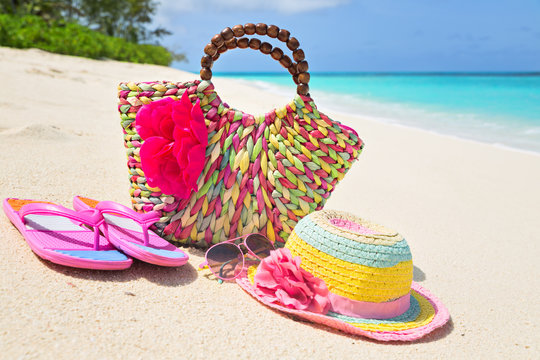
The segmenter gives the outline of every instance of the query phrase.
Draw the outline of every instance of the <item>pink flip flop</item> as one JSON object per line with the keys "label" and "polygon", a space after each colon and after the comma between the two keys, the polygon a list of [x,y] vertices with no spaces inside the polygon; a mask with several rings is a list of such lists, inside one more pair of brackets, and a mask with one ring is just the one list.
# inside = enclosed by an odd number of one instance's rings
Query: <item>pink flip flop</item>
{"label": "pink flip flop", "polygon": [[[132,263],[132,259],[115,249],[107,239],[100,235],[99,227],[105,220],[97,210],[75,211],[56,204],[45,202],[12,198],[8,198],[3,201],[4,212],[21,233],[33,251],[42,258],[58,264],[80,268],[103,270],[119,270],[129,268]],[[92,230],[83,225],[92,226]]]}
{"label": "pink flip flop", "polygon": [[110,242],[120,250],[129,255],[142,261],[162,266],[180,266],[185,264],[188,260],[189,256],[181,250],[167,241],[163,239],[149,229],[150,226],[159,220],[159,213],[154,211],[147,213],[138,213],[127,207],[112,201],[103,201],[99,202],[95,200],[79,196],[75,196],[73,200],[73,205],[76,210],[98,209],[106,221],[99,227]]}

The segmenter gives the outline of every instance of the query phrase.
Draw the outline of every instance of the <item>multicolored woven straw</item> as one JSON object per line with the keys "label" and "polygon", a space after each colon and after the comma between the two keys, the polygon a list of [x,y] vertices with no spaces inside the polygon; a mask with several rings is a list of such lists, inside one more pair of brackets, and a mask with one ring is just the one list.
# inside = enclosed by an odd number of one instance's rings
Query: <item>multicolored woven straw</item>
{"label": "multicolored woven straw", "polygon": [[[206,46],[202,62],[201,79],[190,82],[124,82],[119,85],[119,109],[127,152],[134,209],[141,211],[155,210],[161,212],[161,220],[156,225],[154,231],[175,244],[189,244],[203,247],[245,234],[256,232],[264,234],[278,246],[282,246],[296,224],[305,215],[322,208],[338,182],[342,179],[363,148],[363,143],[353,130],[319,112],[308,92],[309,75],[307,62],[297,40],[291,37],[287,31],[274,26],[248,24],[225,29]],[[199,142],[206,145],[202,170],[188,198],[164,193],[157,187],[151,187],[145,174],[145,164],[140,155],[145,142],[137,130],[137,117],[139,111],[153,102],[168,98],[178,101],[185,92],[194,109],[201,108],[208,135],[208,141]],[[258,117],[231,108],[220,99],[211,81],[211,66],[221,53],[233,47],[258,49],[276,59],[290,71],[298,85],[298,95],[288,104]],[[280,50],[255,38],[249,39],[242,36],[256,33],[284,40],[293,52],[295,63]]]}
{"label": "multicolored woven straw", "polygon": [[294,229],[285,246],[294,257],[299,256],[301,260],[300,267],[315,277],[323,280],[328,288],[331,305],[327,313],[317,313],[293,308],[277,301],[269,301],[266,293],[253,283],[258,270],[252,266],[246,275],[237,279],[239,285],[258,300],[275,309],[335,328],[345,332],[384,341],[398,340],[403,341],[415,340],[444,325],[449,319],[449,313],[440,301],[419,285],[412,281],[413,271],[412,257],[406,240],[399,234],[386,228],[344,212],[322,210],[313,213],[303,218]]}

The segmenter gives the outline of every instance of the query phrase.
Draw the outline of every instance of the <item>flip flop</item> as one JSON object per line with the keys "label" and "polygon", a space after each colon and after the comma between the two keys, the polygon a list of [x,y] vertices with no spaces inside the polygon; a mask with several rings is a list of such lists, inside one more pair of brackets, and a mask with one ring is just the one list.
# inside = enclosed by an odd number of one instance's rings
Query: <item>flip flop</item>
{"label": "flip flop", "polygon": [[112,201],[103,201],[99,202],[95,200],[79,196],[75,196],[73,200],[73,205],[76,210],[95,209],[100,211],[105,220],[100,228],[107,238],[114,246],[128,255],[143,261],[157,265],[164,266],[180,266],[185,264],[188,260],[189,256],[175,246],[151,231],[149,227],[160,219],[159,213],[155,211],[144,213],[138,213],[127,207]]}
{"label": "flip flop", "polygon": [[[119,270],[129,268],[133,260],[119,251],[104,237],[100,235],[99,227],[104,221],[102,216],[97,210],[75,211],[53,203],[22,199],[8,198],[3,201],[4,212],[21,233],[32,250],[42,258],[58,264],[80,268],[104,270]],[[92,230],[83,225],[91,226]]]}

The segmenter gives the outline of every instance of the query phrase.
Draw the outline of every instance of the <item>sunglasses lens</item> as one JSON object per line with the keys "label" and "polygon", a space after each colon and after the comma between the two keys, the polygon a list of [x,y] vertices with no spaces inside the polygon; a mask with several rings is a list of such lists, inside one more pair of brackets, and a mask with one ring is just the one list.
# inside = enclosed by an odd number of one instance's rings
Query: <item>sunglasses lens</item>
{"label": "sunglasses lens", "polygon": [[222,279],[227,280],[235,278],[242,270],[243,260],[243,255],[240,249],[236,245],[228,243],[223,243],[213,247],[208,251],[206,256],[209,268],[215,275]]}
{"label": "sunglasses lens", "polygon": [[270,251],[274,250],[273,244],[265,237],[259,234],[252,234],[247,237],[245,241],[245,246],[260,259],[270,256]]}

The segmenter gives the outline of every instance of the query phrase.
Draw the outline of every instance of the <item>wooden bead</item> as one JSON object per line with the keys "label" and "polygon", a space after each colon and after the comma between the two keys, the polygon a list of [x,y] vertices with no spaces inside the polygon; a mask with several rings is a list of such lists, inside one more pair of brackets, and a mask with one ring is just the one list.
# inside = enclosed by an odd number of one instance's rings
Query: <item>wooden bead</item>
{"label": "wooden bead", "polygon": [[298,78],[298,74],[294,74],[296,75],[293,75],[293,80],[297,85],[301,83],[299,82]]}
{"label": "wooden bead", "polygon": [[212,58],[214,62],[220,57],[220,54],[219,53],[215,53],[217,54],[212,57]]}
{"label": "wooden bead", "polygon": [[285,42],[289,41],[290,33],[288,30],[282,29],[280,30],[279,31],[277,37],[280,41]]}
{"label": "wooden bead", "polygon": [[298,49],[294,51],[293,52],[293,57],[294,61],[299,62],[305,59],[305,55],[303,50],[302,49]]}
{"label": "wooden bead", "polygon": [[292,60],[286,55],[284,55],[280,61],[279,61],[282,66],[288,69],[292,64]]}
{"label": "wooden bead", "polygon": [[270,54],[270,53],[272,50],[272,46],[271,44],[267,42],[263,42],[262,44],[261,42],[260,51],[264,54]]}
{"label": "wooden bead", "polygon": [[267,29],[267,35],[272,38],[276,38],[278,35],[280,28],[274,25],[269,25]]}
{"label": "wooden bead", "polygon": [[225,41],[232,39],[234,36],[234,34],[231,28],[229,26],[221,31],[221,35]]}
{"label": "wooden bead", "polygon": [[204,51],[204,53],[210,56],[214,56],[216,54],[217,50],[217,49],[216,45],[212,44],[213,43],[209,43],[205,46]]}
{"label": "wooden bead", "polygon": [[212,36],[211,42],[218,47],[222,46],[224,44],[224,40],[221,34],[216,34],[213,38]]}
{"label": "wooden bead", "polygon": [[301,83],[297,86],[297,93],[300,95],[308,95],[309,91],[309,86],[307,84]]}
{"label": "wooden bead", "polygon": [[237,42],[236,38],[233,37],[232,39],[228,40],[225,43],[225,47],[226,45],[227,49],[233,49],[237,47]]}
{"label": "wooden bead", "polygon": [[274,59],[280,61],[284,54],[283,52],[280,48],[276,47],[271,51],[271,57]]}
{"label": "wooden bead", "polygon": [[202,80],[210,80],[212,77],[212,71],[208,68],[202,68],[200,72],[200,76]]}
{"label": "wooden bead", "polygon": [[234,25],[232,29],[233,32],[235,37],[241,37],[245,34],[244,27],[241,25]]}
{"label": "wooden bead", "polygon": [[307,72],[309,68],[307,61],[303,60],[305,61],[302,61],[298,62],[297,68],[299,73]]}
{"label": "wooden bead", "polygon": [[310,79],[310,74],[307,72],[303,72],[298,74],[298,78],[300,82],[301,83],[308,84]]}
{"label": "wooden bead", "polygon": [[213,64],[213,60],[211,56],[207,55],[206,55],[202,57],[201,62],[201,66],[204,68],[211,68]]}
{"label": "wooden bead", "polygon": [[261,40],[257,39],[258,38],[253,38],[249,40],[249,47],[252,49],[257,50],[259,49],[261,44]]}
{"label": "wooden bead", "polygon": [[219,54],[223,53],[227,51],[227,47],[224,45],[218,48],[218,52]]}
{"label": "wooden bead", "polygon": [[242,49],[248,48],[249,38],[244,37],[237,40],[237,46]]}
{"label": "wooden bead", "polygon": [[267,29],[267,25],[263,23],[260,23],[256,24],[256,33],[259,35],[266,35]]}
{"label": "wooden bead", "polygon": [[297,49],[299,46],[300,45],[298,40],[294,37],[291,37],[287,42],[287,46],[289,49],[293,51]]}
{"label": "wooden bead", "polygon": [[295,63],[292,63],[291,66],[289,66],[287,70],[288,70],[291,75],[295,75],[297,74],[297,70],[296,65]]}
{"label": "wooden bead", "polygon": [[244,25],[244,30],[246,35],[251,35],[255,34],[256,28],[255,24],[251,23],[248,23]]}

